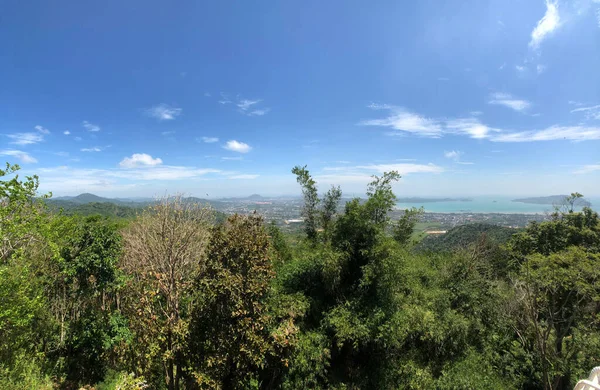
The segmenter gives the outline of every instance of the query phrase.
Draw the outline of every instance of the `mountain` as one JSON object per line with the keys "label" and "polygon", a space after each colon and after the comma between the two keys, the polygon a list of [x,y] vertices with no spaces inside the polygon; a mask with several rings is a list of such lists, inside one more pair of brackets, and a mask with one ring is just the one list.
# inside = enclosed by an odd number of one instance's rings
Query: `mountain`
{"label": "mountain", "polygon": [[74,203],[80,204],[84,204],[94,202],[103,203],[107,202],[116,203],[111,199],[105,198],[89,193],[83,193],[77,196],[73,196],[57,197],[52,200],[59,201],[68,201]]}
{"label": "mountain", "polygon": [[[534,197],[517,199],[511,200],[514,202],[526,203],[530,204],[549,205],[557,205],[559,206],[564,204],[567,197],[567,195],[551,195],[553,196],[538,197]],[[583,198],[579,198],[575,200],[574,205],[580,207],[589,207],[593,204]]]}

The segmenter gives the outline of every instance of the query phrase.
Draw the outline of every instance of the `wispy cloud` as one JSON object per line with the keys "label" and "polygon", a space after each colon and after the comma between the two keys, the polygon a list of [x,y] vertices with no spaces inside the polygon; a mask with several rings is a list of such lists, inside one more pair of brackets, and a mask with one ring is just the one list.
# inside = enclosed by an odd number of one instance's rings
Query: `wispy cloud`
{"label": "wispy cloud", "polygon": [[69,153],[67,152],[62,151],[54,153],[56,155],[62,157],[68,157],[69,155]]}
{"label": "wispy cloud", "polygon": [[237,104],[236,104],[240,110],[245,111],[246,111],[252,106],[261,102],[261,99],[252,100],[248,99],[241,99],[243,100],[239,100]]}
{"label": "wispy cloud", "polygon": [[23,151],[17,150],[13,150],[9,149],[7,150],[0,150],[0,155],[13,157],[19,160],[20,162],[25,163],[37,163],[38,161],[28,153]]}
{"label": "wispy cloud", "polygon": [[520,73],[524,73],[526,70],[527,72],[527,68],[524,66],[519,65],[515,65],[515,69]]}
{"label": "wispy cloud", "polygon": [[82,138],[80,137],[74,137],[74,140],[78,142],[82,140]]}
{"label": "wispy cloud", "polygon": [[542,41],[550,34],[557,29],[560,25],[560,17],[557,3],[553,1],[546,0],[546,11],[543,17],[538,22],[531,34],[531,39],[529,43],[529,47],[533,49],[538,49]]}
{"label": "wispy cloud", "polygon": [[240,99],[236,104],[238,108],[240,113],[250,116],[262,116],[266,114],[270,111],[270,108],[255,108],[254,106],[262,102],[262,99],[253,99],[255,100],[247,99]]}
{"label": "wispy cloud", "polygon": [[173,120],[182,113],[182,109],[165,104],[159,104],[146,110],[147,115],[155,118],[161,121],[166,120]]}
{"label": "wispy cloud", "polygon": [[211,97],[211,94],[209,92],[205,92],[204,95],[204,97]]}
{"label": "wispy cloud", "polygon": [[544,72],[546,70],[547,66],[539,64],[536,67],[537,73],[540,74]]}
{"label": "wispy cloud", "polygon": [[223,147],[223,148],[231,151],[242,153],[247,153],[253,148],[244,142],[240,142],[236,140],[229,140]]}
{"label": "wispy cloud", "polygon": [[87,121],[83,121],[82,123],[84,128],[89,131],[92,132],[97,132],[101,130],[101,128],[97,125],[91,123]]}
{"label": "wispy cloud", "polygon": [[501,105],[512,109],[516,111],[521,112],[527,110],[531,105],[531,103],[525,100],[519,99],[513,97],[509,94],[505,93],[495,93],[492,94],[488,103],[495,105]]}
{"label": "wispy cloud", "polygon": [[210,137],[204,136],[198,139],[196,140],[206,143],[215,143],[219,141],[219,138],[215,137]]}
{"label": "wispy cloud", "polygon": [[251,111],[247,114],[250,116],[262,116],[266,114],[270,111],[270,108],[266,108],[264,109],[259,109]]}
{"label": "wispy cloud", "polygon": [[14,134],[7,134],[7,138],[8,137],[13,140],[11,144],[21,145],[25,145],[34,144],[44,141],[43,135],[36,133],[16,133]]}
{"label": "wispy cloud", "polygon": [[453,151],[445,151],[444,153],[444,157],[451,159],[455,161],[459,161],[461,156],[464,153],[460,151],[451,150]]}
{"label": "wispy cloud", "polygon": [[417,173],[440,173],[445,172],[443,168],[434,164],[393,163],[389,164],[372,164],[355,166],[327,167],[323,168],[324,171],[335,171],[356,172],[360,171],[380,174],[385,172],[396,171],[402,175]]}
{"label": "wispy cloud", "polygon": [[164,131],[160,133],[162,134],[160,135],[166,136],[170,135],[175,134],[175,131]]}
{"label": "wispy cloud", "polygon": [[600,164],[592,164],[590,165],[585,165],[573,172],[576,174],[585,174],[589,173],[598,172],[600,171]]}
{"label": "wispy cloud", "polygon": [[41,125],[37,125],[33,128],[39,132],[43,134],[50,134],[50,131],[42,126]]}
{"label": "wispy cloud", "polygon": [[473,165],[476,163],[472,162],[459,161],[455,162],[458,164],[465,165]]}
{"label": "wispy cloud", "polygon": [[600,105],[596,105],[594,106],[586,107],[582,107],[571,110],[571,113],[575,113],[580,112],[584,113],[584,114],[587,119],[591,119],[600,120]]}
{"label": "wispy cloud", "polygon": [[89,148],[83,148],[79,150],[82,152],[101,152],[102,150],[102,148],[98,147],[93,147]]}
{"label": "wispy cloud", "polygon": [[600,127],[568,126],[553,126],[546,129],[540,130],[506,133],[500,134],[490,138],[491,141],[496,142],[524,142],[541,141],[564,140],[577,141],[596,140],[600,140]]}
{"label": "wispy cloud", "polygon": [[259,175],[257,174],[241,174],[237,175],[233,175],[229,176],[229,179],[255,179],[259,177]]}
{"label": "wispy cloud", "polygon": [[243,157],[221,157],[222,160],[229,160],[238,161],[243,160]]}
{"label": "wispy cloud", "polygon": [[413,113],[402,107],[389,106],[389,105],[372,104],[368,107],[375,110],[384,110],[388,112],[388,116],[384,118],[359,121],[359,125],[366,126],[376,126],[393,128],[393,130],[417,134],[424,137],[439,138],[442,133],[442,127],[439,121],[432,119]]}
{"label": "wispy cloud", "polygon": [[223,105],[232,103],[232,102],[229,98],[225,93],[221,92],[220,94],[221,98],[218,102]]}
{"label": "wispy cloud", "polygon": [[482,124],[477,118],[461,118],[459,119],[454,119],[446,121],[446,127],[445,131],[449,133],[464,135],[468,135],[470,138],[479,139],[487,138],[490,133],[493,132],[500,131],[497,129],[491,128],[486,125]]}
{"label": "wispy cloud", "polygon": [[161,165],[163,161],[159,158],[154,158],[150,155],[145,153],[136,153],[130,157],[126,157],[118,164],[122,168],[129,168],[148,167],[152,167],[156,166]]}
{"label": "wispy cloud", "polygon": [[69,135],[72,133],[68,130],[66,130],[62,133],[65,135]]}

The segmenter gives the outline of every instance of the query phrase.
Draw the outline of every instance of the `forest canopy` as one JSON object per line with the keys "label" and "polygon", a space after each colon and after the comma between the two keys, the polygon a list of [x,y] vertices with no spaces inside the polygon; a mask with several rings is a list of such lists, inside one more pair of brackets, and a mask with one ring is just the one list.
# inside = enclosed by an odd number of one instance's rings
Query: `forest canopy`
{"label": "forest canopy", "polygon": [[97,389],[438,389],[569,389],[600,362],[600,217],[588,207],[577,213],[571,206],[580,193],[566,199],[568,206],[554,213],[549,221],[532,224],[518,232],[484,226],[459,228],[441,243],[427,242],[415,245],[411,237],[421,211],[413,208],[394,221],[389,217],[397,201],[391,185],[402,178],[396,171],[374,177],[366,189],[367,199],[353,199],[339,207],[343,192],[336,186],[321,194],[306,165],[292,168],[304,196],[302,238],[288,236],[257,214],[218,217],[210,207],[170,195],[133,213],[115,206],[109,218],[95,215],[94,210],[113,206],[92,203],[84,212],[65,213],[49,209],[45,200],[52,194],[38,194],[39,177],[19,177],[19,166],[7,164],[0,172],[0,389],[74,389],[84,386]]}

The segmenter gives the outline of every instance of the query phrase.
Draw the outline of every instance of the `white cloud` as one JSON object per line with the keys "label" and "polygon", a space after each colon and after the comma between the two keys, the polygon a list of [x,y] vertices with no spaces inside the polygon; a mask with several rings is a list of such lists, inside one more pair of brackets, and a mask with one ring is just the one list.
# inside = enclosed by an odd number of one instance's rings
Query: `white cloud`
{"label": "white cloud", "polygon": [[236,161],[236,160],[238,161],[243,160],[243,157],[221,157],[222,160],[232,160]]}
{"label": "white cloud", "polygon": [[455,162],[458,164],[465,165],[473,165],[476,163],[472,162],[468,162],[460,161]]}
{"label": "white cloud", "polygon": [[25,163],[37,163],[37,159],[36,159],[26,152],[25,152],[18,150],[0,150],[0,155],[5,156],[9,156],[17,158],[20,162]]}
{"label": "white cloud", "polygon": [[99,147],[93,147],[89,148],[84,148],[80,149],[80,151],[85,152],[100,152],[103,150]]}
{"label": "white cloud", "polygon": [[589,165],[585,165],[581,167],[572,173],[579,174],[585,174],[589,173],[596,172],[600,171],[600,164],[593,164]]}
{"label": "white cloud", "polygon": [[460,119],[451,119],[446,122],[446,132],[451,133],[464,135],[468,135],[470,138],[479,139],[487,138],[490,132],[494,132],[499,130],[488,127],[483,124],[476,118],[464,118]]}
{"label": "white cloud", "polygon": [[527,110],[531,105],[531,103],[525,100],[517,99],[506,93],[496,93],[492,94],[488,103],[496,105],[502,105],[506,107],[510,108],[516,111],[521,112]]}
{"label": "white cloud", "polygon": [[270,108],[266,108],[264,109],[260,109],[254,110],[248,113],[249,116],[262,116],[266,114],[270,111]]}
{"label": "white cloud", "polygon": [[82,140],[82,138],[80,137],[74,137],[74,140],[78,142]]}
{"label": "white cloud", "polygon": [[226,145],[223,146],[223,148],[232,151],[242,153],[248,153],[252,148],[252,147],[245,143],[234,140],[229,140],[231,141],[227,141]]}
{"label": "white cloud", "polygon": [[36,125],[34,128],[38,131],[43,134],[50,134],[50,131],[42,126],[40,125]]}
{"label": "white cloud", "polygon": [[161,135],[166,136],[171,135],[175,133],[175,131],[163,131],[162,133],[161,131]]}
{"label": "white cloud", "polygon": [[547,67],[544,65],[538,64],[536,68],[538,74],[539,74],[543,73],[546,69]]}
{"label": "white cloud", "polygon": [[237,105],[239,109],[243,111],[247,111],[250,107],[261,102],[261,100],[259,99],[255,100],[243,99],[239,101],[238,101]]}
{"label": "white cloud", "polygon": [[92,132],[97,132],[101,130],[101,128],[97,125],[91,123],[87,121],[83,121],[82,123],[84,128],[89,131]]}
{"label": "white cloud", "polygon": [[490,138],[491,141],[498,142],[525,142],[540,141],[563,140],[577,141],[594,140],[600,140],[600,127],[566,126],[553,126],[543,130],[539,130],[500,134]]}
{"label": "white cloud", "polygon": [[218,102],[223,105],[232,103],[232,102],[225,93],[221,92],[220,95],[221,95],[221,99]]}
{"label": "white cloud", "polygon": [[463,153],[464,152],[458,151],[453,150],[451,151],[445,151],[444,153],[444,157],[451,159],[455,161],[458,161]]}
{"label": "white cloud", "polygon": [[591,119],[600,120],[600,105],[596,105],[596,106],[585,107],[581,107],[576,109],[571,110],[571,113],[582,112],[583,112],[585,116],[587,119]]}
{"label": "white cloud", "polygon": [[71,134],[69,130],[66,130],[62,133],[65,135],[70,135]]}
{"label": "white cloud", "polygon": [[404,175],[414,173],[439,173],[444,172],[443,168],[434,164],[420,164],[402,163],[398,164],[374,164],[358,166],[355,169],[371,171],[381,173],[393,171],[397,171],[399,174]]}
{"label": "white cloud", "polygon": [[211,137],[203,136],[200,140],[205,143],[215,143],[219,141],[219,138],[215,137]]}
{"label": "white cloud", "polygon": [[439,138],[442,133],[442,128],[439,122],[433,119],[427,118],[411,112],[401,107],[396,107],[385,105],[371,104],[369,107],[376,110],[387,110],[389,115],[386,118],[366,120],[359,122],[359,125],[366,126],[374,126],[389,127],[395,130],[417,134],[424,137]]}
{"label": "white cloud", "polygon": [[7,136],[13,140],[11,144],[21,145],[25,145],[34,144],[41,142],[44,140],[43,136],[37,133],[17,133],[13,134],[7,134]]}
{"label": "white cloud", "polygon": [[67,152],[62,151],[54,153],[56,155],[62,157],[68,157],[69,155],[69,153]]}
{"label": "white cloud", "polygon": [[526,71],[528,69],[524,66],[519,65],[515,65],[515,69],[519,72],[522,73]]}
{"label": "white cloud", "polygon": [[183,112],[181,108],[172,107],[166,104],[160,104],[146,110],[147,115],[148,115],[162,121],[163,120],[173,120]]}
{"label": "white cloud", "polygon": [[162,160],[159,158],[154,158],[150,155],[143,153],[136,153],[130,157],[126,157],[118,164],[122,168],[129,168],[146,167],[150,167],[157,166],[162,164]]}
{"label": "white cloud", "polygon": [[531,34],[531,39],[529,43],[530,48],[537,49],[543,40],[551,33],[557,29],[560,25],[560,16],[558,10],[557,2],[546,0],[546,11],[542,19],[538,21],[538,22]]}
{"label": "white cloud", "polygon": [[229,179],[255,179],[259,177],[259,175],[257,174],[238,174],[240,175],[235,175],[229,176]]}
{"label": "white cloud", "polygon": [[484,113],[481,111],[471,111],[470,114],[472,116],[480,116]]}

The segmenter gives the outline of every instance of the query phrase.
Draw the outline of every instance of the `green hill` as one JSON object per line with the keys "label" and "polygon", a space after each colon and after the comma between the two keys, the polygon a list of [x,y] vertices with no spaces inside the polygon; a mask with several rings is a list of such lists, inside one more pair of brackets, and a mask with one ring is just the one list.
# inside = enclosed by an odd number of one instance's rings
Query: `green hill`
{"label": "green hill", "polygon": [[500,226],[483,223],[474,223],[458,226],[451,229],[446,233],[442,235],[429,235],[422,240],[415,246],[415,250],[420,251],[432,251],[451,252],[457,250],[463,249],[480,240],[484,234],[487,240],[498,245],[506,243],[514,233],[519,230]]}

